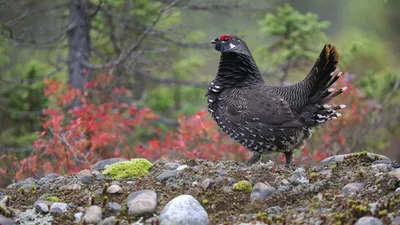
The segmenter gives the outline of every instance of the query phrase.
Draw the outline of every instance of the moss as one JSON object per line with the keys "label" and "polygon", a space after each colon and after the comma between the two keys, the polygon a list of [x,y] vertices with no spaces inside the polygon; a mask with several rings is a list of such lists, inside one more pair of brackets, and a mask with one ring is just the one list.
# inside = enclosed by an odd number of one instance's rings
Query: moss
{"label": "moss", "polygon": [[115,163],[111,165],[105,170],[103,172],[104,175],[109,175],[113,177],[114,179],[121,178],[141,177],[146,175],[148,174],[148,170],[153,166],[151,162],[146,159],[142,158],[136,158],[138,159],[133,159],[129,161],[126,161]]}
{"label": "moss", "polygon": [[202,201],[203,204],[205,205],[209,203],[209,200],[204,198]]}
{"label": "moss", "polygon": [[240,191],[247,192],[251,192],[252,190],[252,185],[247,181],[246,181],[243,180],[238,182],[233,185],[233,189]]}
{"label": "moss", "polygon": [[58,197],[54,196],[46,196],[44,199],[44,200],[54,202],[61,202],[61,201]]}

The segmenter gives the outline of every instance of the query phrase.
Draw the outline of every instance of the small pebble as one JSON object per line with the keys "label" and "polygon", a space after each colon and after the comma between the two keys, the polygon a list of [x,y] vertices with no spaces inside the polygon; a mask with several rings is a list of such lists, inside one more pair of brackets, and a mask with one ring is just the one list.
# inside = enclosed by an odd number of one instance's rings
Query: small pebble
{"label": "small pebble", "polygon": [[116,223],[116,217],[114,216],[110,216],[112,217],[108,217],[106,218],[97,225],[115,225]]}
{"label": "small pebble", "polygon": [[179,163],[166,163],[164,166],[165,169],[170,170],[175,170],[182,165],[178,164]]}
{"label": "small pebble", "polygon": [[67,203],[60,203],[56,202],[52,204],[51,204],[50,208],[50,212],[53,213],[64,213],[68,211],[68,207],[69,208]]}
{"label": "small pebble", "polygon": [[182,171],[187,168],[188,168],[188,165],[183,165],[179,166],[177,169],[176,167],[176,171]]}
{"label": "small pebble", "polygon": [[202,186],[203,190],[207,190],[209,188],[214,184],[214,180],[210,179],[211,178],[206,178],[201,184],[201,188]]}
{"label": "small pebble", "polygon": [[177,176],[176,175],[176,171],[174,170],[175,171],[167,170],[169,171],[165,171],[157,176],[156,179],[161,182],[163,181],[167,181],[169,178]]}
{"label": "small pebble", "polygon": [[87,208],[85,215],[83,219],[84,220],[86,224],[98,224],[102,219],[102,211],[101,207],[94,205]]}
{"label": "small pebble", "polygon": [[107,193],[112,194],[122,193],[123,192],[122,188],[118,185],[112,185],[108,187],[107,192]]}
{"label": "small pebble", "polygon": [[353,225],[383,225],[382,221],[379,219],[374,217],[368,216],[364,216],[357,220],[357,222]]}
{"label": "small pebble", "polygon": [[254,200],[264,200],[275,193],[276,192],[276,188],[273,187],[264,183],[258,183],[253,186],[251,194],[251,199]]}
{"label": "small pebble", "polygon": [[203,225],[209,225],[209,221],[207,213],[198,201],[190,195],[181,195],[176,197],[169,202],[164,208],[159,217],[160,225]]}
{"label": "small pebble", "polygon": [[348,184],[343,187],[342,187],[341,191],[344,196],[350,196],[354,194],[360,190],[364,187],[366,183],[364,182],[353,182]]}
{"label": "small pebble", "polygon": [[128,213],[132,215],[141,215],[153,213],[155,211],[157,204],[157,195],[155,191],[151,190],[141,190],[130,194],[127,199]]}
{"label": "small pebble", "polygon": [[49,208],[45,203],[41,202],[35,205],[35,209],[36,213],[47,213],[49,212]]}
{"label": "small pebble", "polygon": [[106,204],[106,209],[113,212],[118,212],[122,210],[122,206],[118,203],[114,202],[110,202]]}

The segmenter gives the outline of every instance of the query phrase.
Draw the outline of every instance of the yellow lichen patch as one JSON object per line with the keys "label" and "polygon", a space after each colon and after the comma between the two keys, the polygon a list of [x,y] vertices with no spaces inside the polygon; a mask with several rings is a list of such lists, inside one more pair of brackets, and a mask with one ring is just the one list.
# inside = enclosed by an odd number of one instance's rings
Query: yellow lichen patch
{"label": "yellow lichen patch", "polygon": [[233,189],[244,192],[251,192],[252,190],[252,185],[247,181],[243,180],[238,182],[233,185]]}
{"label": "yellow lichen patch", "polygon": [[46,197],[42,200],[53,202],[61,202],[61,201],[58,197],[54,196],[48,196]]}
{"label": "yellow lichen patch", "polygon": [[142,158],[138,158],[127,161],[126,161],[115,163],[111,165],[105,170],[103,172],[104,175],[109,175],[113,177],[114,179],[119,178],[141,177],[148,174],[148,170],[153,166],[151,162],[146,159]]}

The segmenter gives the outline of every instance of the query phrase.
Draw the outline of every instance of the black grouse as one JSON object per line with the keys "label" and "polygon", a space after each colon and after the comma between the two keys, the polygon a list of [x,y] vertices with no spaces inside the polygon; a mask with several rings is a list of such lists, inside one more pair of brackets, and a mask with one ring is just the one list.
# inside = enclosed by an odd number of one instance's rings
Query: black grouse
{"label": "black grouse", "polygon": [[215,49],[221,53],[218,71],[214,80],[209,84],[207,93],[208,109],[215,121],[222,130],[253,153],[253,155],[246,163],[251,165],[259,161],[262,153],[268,151],[283,152],[286,158],[286,167],[293,165],[293,151],[302,147],[311,136],[312,128],[325,123],[330,120],[337,119],[341,114],[335,111],[346,107],[343,105],[328,105],[331,99],[345,91],[346,87],[337,90],[331,87],[341,75],[337,68],[339,55],[335,46],[328,44],[324,46],[317,60],[305,79],[293,85],[285,86],[275,86],[266,84],[245,42],[235,35],[224,34],[210,42],[215,45]]}

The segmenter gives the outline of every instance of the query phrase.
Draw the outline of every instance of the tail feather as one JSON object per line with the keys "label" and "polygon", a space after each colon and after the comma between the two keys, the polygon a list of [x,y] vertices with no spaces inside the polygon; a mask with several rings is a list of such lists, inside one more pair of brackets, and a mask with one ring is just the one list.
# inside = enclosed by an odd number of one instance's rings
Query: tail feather
{"label": "tail feather", "polygon": [[302,116],[308,125],[315,126],[324,123],[329,120],[337,119],[341,114],[335,111],[345,108],[345,105],[330,105],[328,104],[332,99],[345,91],[348,87],[344,87],[337,90],[331,86],[338,80],[342,73],[339,70],[337,66],[340,58],[339,54],[335,46],[328,44],[326,44],[322,50],[318,59],[311,70],[306,79],[311,85],[311,89],[307,105],[303,110]]}

